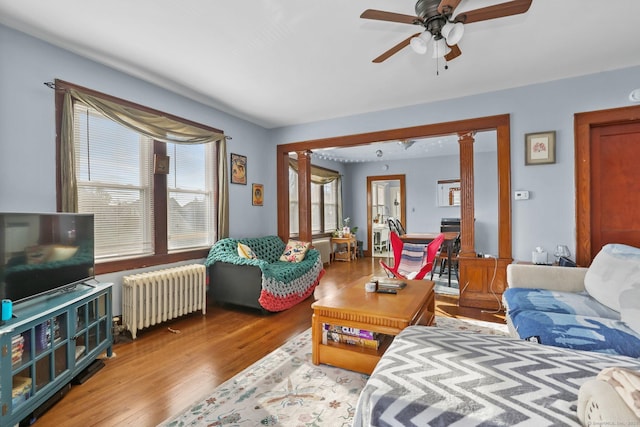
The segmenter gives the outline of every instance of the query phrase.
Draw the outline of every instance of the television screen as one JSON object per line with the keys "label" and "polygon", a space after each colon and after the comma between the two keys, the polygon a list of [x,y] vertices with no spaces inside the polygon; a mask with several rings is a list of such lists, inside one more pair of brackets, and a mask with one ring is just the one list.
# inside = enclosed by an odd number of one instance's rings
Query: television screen
{"label": "television screen", "polygon": [[44,213],[0,213],[0,296],[11,300],[15,303],[45,293],[71,286],[94,277],[94,222],[93,215],[88,214]]}

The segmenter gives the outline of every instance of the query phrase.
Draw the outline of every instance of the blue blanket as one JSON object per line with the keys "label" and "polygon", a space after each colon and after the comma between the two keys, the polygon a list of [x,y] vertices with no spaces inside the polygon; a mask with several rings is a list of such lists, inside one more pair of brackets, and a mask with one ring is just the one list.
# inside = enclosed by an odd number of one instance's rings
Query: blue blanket
{"label": "blue blanket", "polygon": [[519,311],[530,310],[558,313],[588,316],[603,317],[613,319],[620,319],[620,314],[597,301],[586,292],[568,292],[554,291],[542,289],[520,288],[508,288],[503,294],[503,299],[509,309],[509,313],[512,315]]}
{"label": "blue blanket", "polygon": [[640,358],[640,336],[621,321],[619,313],[597,302],[586,293],[575,293],[523,288],[508,288],[502,296],[507,307],[510,320],[520,338],[553,346],[611,354],[630,356],[636,358]]}

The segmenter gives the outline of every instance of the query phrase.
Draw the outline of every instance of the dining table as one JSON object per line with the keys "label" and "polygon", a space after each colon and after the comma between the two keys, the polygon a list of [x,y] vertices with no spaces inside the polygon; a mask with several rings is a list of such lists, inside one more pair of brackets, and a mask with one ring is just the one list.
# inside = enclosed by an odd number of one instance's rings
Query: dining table
{"label": "dining table", "polygon": [[423,244],[428,244],[441,234],[444,234],[444,240],[443,245],[447,245],[448,282],[448,286],[451,287],[451,268],[453,245],[459,234],[457,231],[453,232],[434,232],[406,233],[399,236],[404,243]]}

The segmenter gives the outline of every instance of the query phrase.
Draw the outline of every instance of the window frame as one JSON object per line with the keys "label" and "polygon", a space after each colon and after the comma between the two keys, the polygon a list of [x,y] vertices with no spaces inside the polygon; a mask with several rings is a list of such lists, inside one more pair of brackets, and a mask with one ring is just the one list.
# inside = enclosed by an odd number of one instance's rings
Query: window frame
{"label": "window frame", "polygon": [[[155,173],[152,178],[154,206],[154,253],[150,255],[129,257],[121,259],[96,262],[94,271],[96,275],[160,265],[207,257],[210,248],[193,249],[168,253],[168,225],[167,210],[168,196],[167,175]],[[62,212],[62,178],[60,169],[62,112],[64,95],[66,90],[73,89],[114,102],[154,114],[161,115],[186,124],[219,133],[224,133],[223,131],[167,113],[64,81],[56,80],[55,85],[56,152],[56,206],[57,212]],[[167,156],[166,143],[153,140],[153,155]],[[219,164],[220,151],[216,150],[215,165]],[[217,204],[218,197],[217,186],[214,186],[214,196]]]}
{"label": "window frame", "polygon": [[[329,185],[335,185],[336,196],[335,213],[337,219],[336,226],[336,230],[338,230],[340,226],[340,222],[339,213],[342,202],[338,197],[339,192],[337,186],[339,184],[337,180],[323,184],[311,184],[319,186],[319,211],[321,232],[312,232],[312,237],[315,238],[330,236],[332,235],[333,231],[326,231],[325,207],[325,195],[323,189],[324,186]],[[314,167],[338,174],[338,172],[331,169],[326,168],[314,165]],[[289,228],[289,236],[294,237],[298,237],[300,234],[299,230],[294,234]],[[288,196],[289,209],[291,209],[292,197],[289,191]],[[298,172],[293,167],[289,166],[288,172],[293,171],[297,176]],[[295,203],[299,204],[296,193]],[[296,185],[296,191],[298,188],[296,183]],[[313,210],[313,202],[311,208]]]}

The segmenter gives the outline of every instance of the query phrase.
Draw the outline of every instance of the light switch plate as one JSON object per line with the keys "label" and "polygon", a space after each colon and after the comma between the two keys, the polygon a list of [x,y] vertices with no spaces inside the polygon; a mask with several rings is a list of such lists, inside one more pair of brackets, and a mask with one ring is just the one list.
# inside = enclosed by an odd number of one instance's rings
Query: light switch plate
{"label": "light switch plate", "polygon": [[515,200],[528,200],[529,198],[529,191],[524,190],[514,191],[514,196]]}

